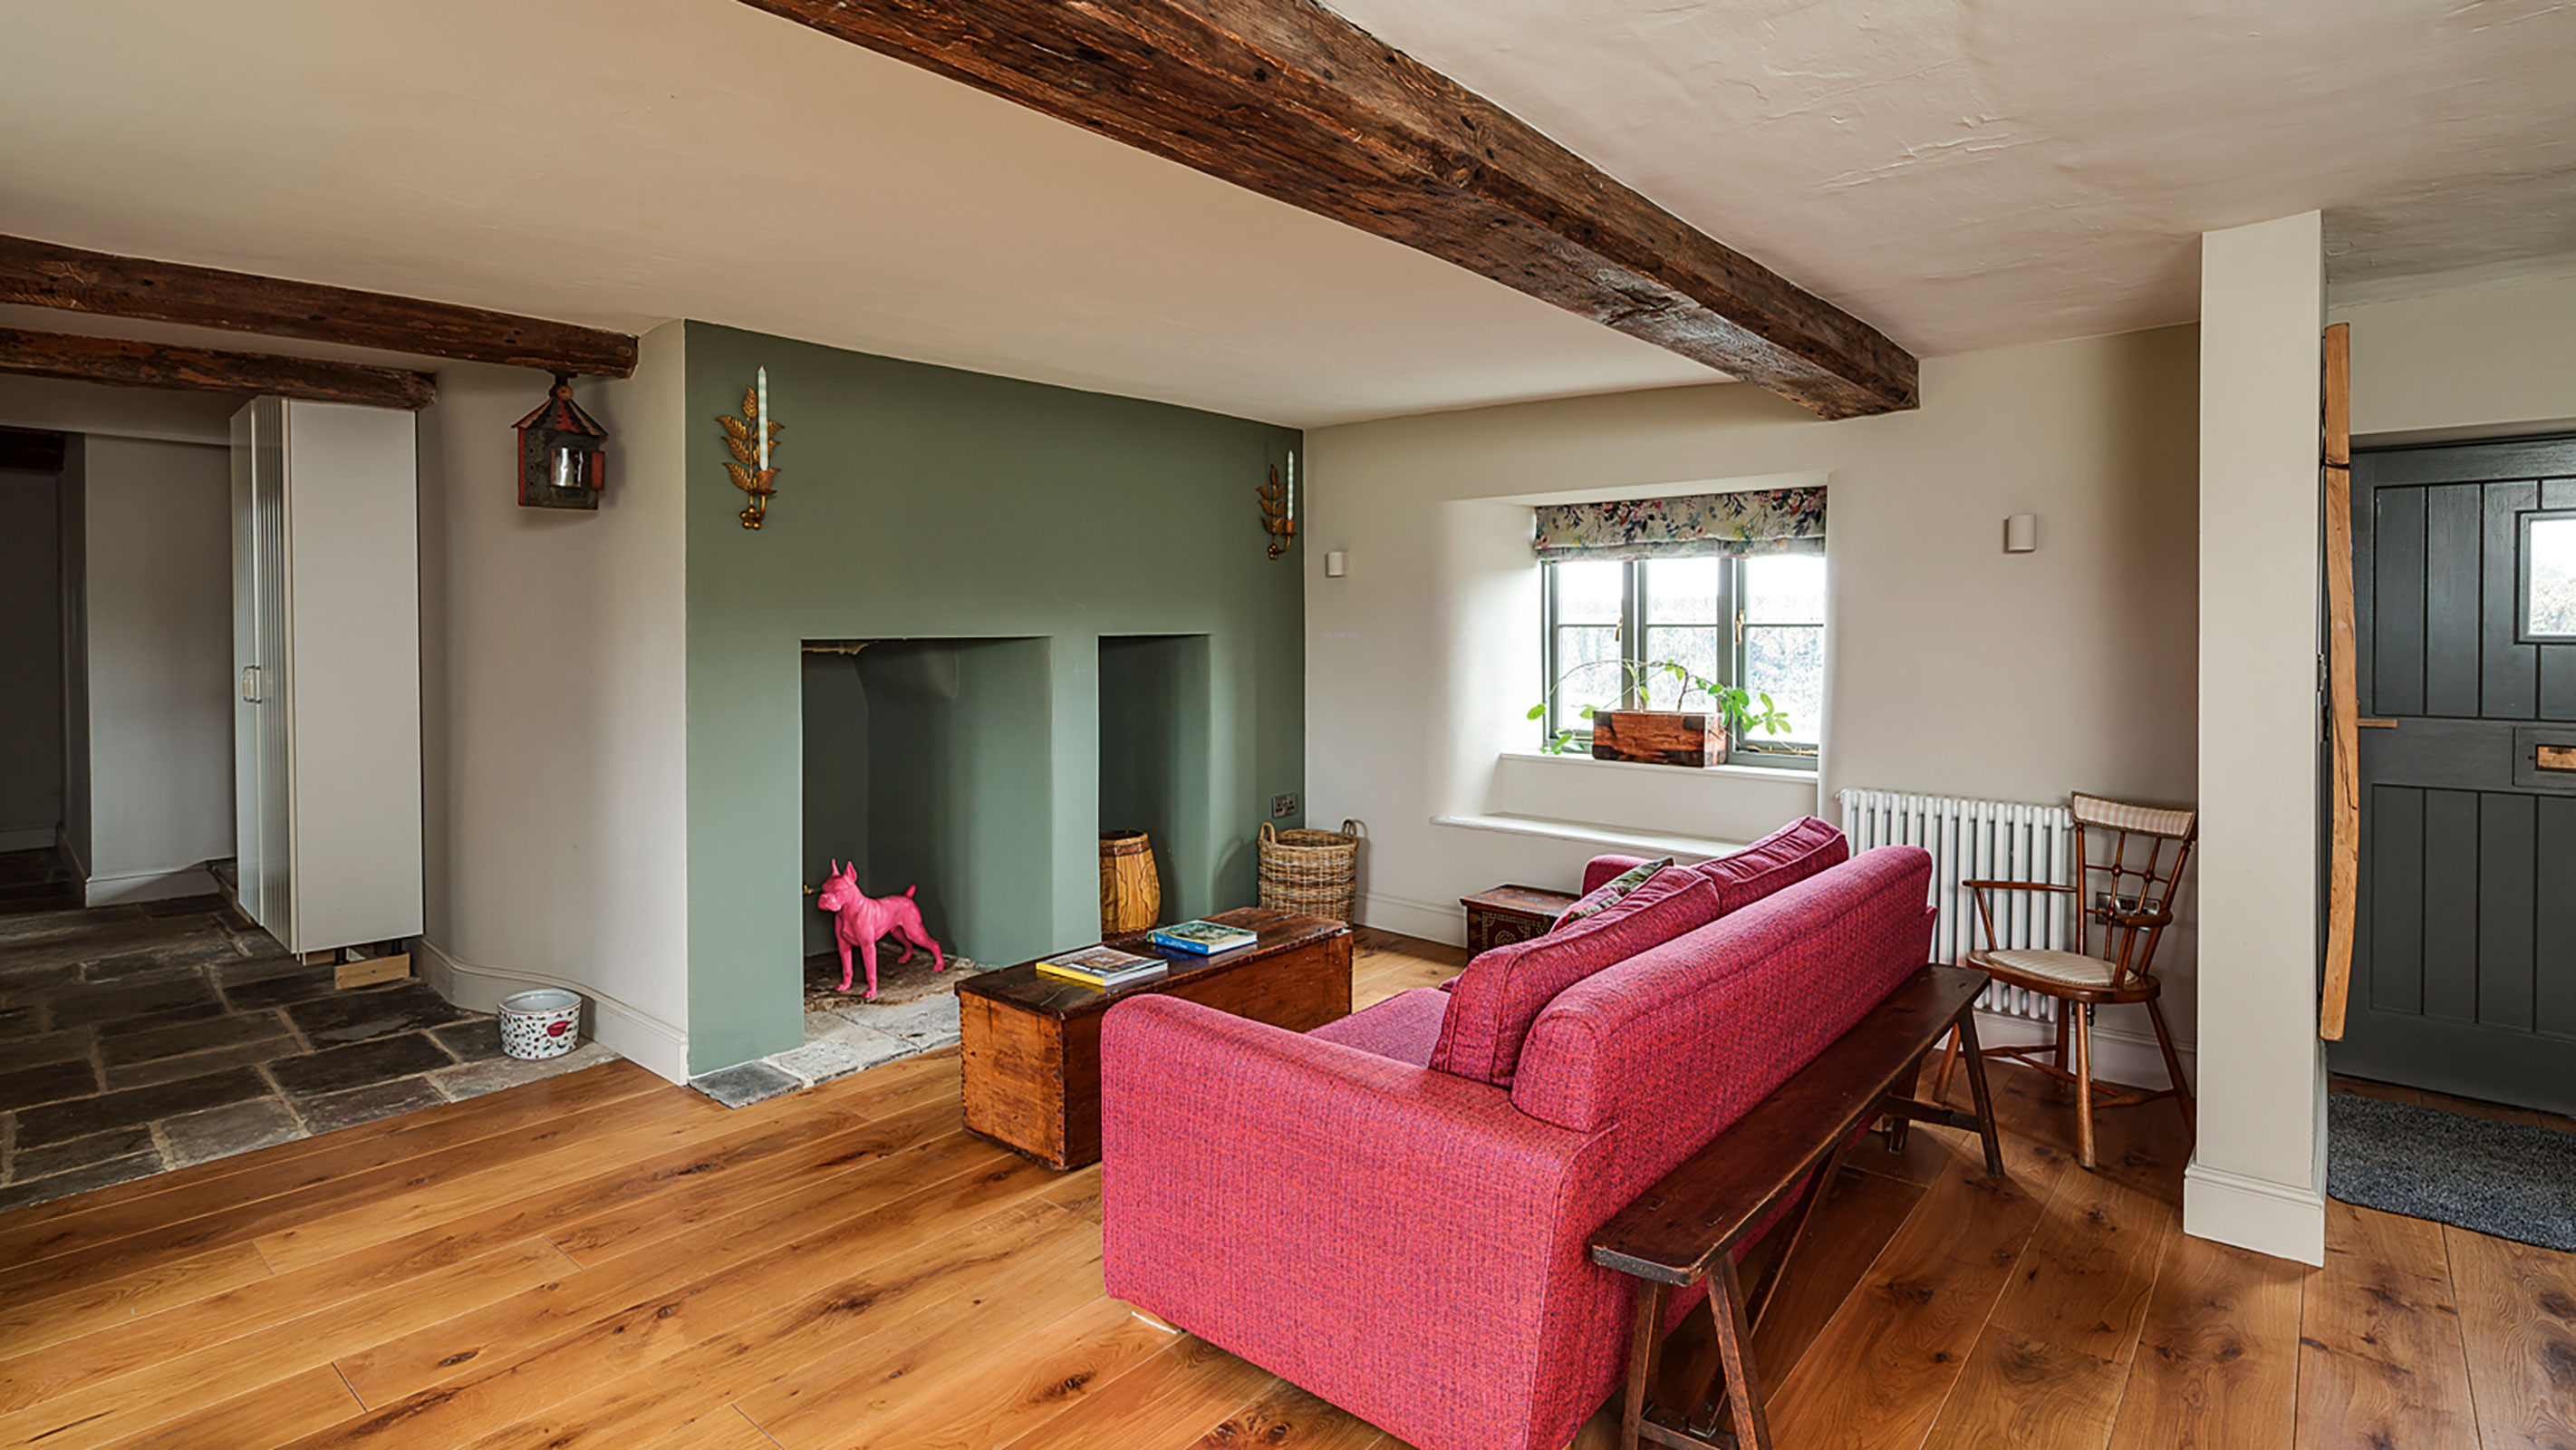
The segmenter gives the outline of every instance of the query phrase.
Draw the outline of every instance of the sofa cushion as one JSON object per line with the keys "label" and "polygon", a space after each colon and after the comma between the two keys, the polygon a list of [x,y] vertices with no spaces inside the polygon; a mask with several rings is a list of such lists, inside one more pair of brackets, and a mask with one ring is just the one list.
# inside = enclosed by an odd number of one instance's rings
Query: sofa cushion
{"label": "sofa cushion", "polygon": [[1821,819],[1809,817],[1790,823],[1737,853],[1698,864],[1694,869],[1719,885],[1721,914],[1733,912],[1848,860],[1851,853],[1843,832]]}
{"label": "sofa cushion", "polygon": [[1439,988],[1416,988],[1397,994],[1366,1009],[1312,1030],[1307,1035],[1417,1067],[1429,1066],[1451,996]]}
{"label": "sofa cushion", "polygon": [[1550,930],[1560,929],[1572,922],[1594,914],[1621,900],[1660,871],[1673,865],[1673,857],[1667,856],[1656,860],[1641,862],[1587,892],[1554,919]]}
{"label": "sofa cushion", "polygon": [[1522,1042],[1541,1011],[1560,993],[1582,979],[1717,919],[1720,913],[1718,884],[1696,871],[1670,867],[1604,910],[1534,939],[1498,947],[1476,956],[1454,984],[1430,1066],[1437,1070],[1503,1087],[1511,1085]]}

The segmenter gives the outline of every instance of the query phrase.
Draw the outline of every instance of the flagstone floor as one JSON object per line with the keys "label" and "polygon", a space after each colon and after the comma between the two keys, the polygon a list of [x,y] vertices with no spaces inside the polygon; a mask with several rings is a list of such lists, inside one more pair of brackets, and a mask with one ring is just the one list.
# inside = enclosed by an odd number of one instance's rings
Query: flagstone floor
{"label": "flagstone floor", "polygon": [[610,1060],[615,1056],[591,1043],[557,1059],[526,1063],[503,1056],[493,1018],[454,1007],[417,980],[338,991],[330,965],[304,966],[215,895],[114,907],[34,909],[0,900],[0,1209],[38,1202],[483,1093]]}

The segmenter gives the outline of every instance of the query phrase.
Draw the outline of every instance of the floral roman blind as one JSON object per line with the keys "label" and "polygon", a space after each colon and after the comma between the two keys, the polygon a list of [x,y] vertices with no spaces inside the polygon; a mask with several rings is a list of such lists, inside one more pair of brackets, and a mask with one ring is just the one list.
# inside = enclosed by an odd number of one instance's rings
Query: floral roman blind
{"label": "floral roman blind", "polygon": [[1667,498],[1540,506],[1536,511],[1536,551],[1542,559],[1636,559],[1670,557],[1821,555],[1825,552],[1825,488],[1805,487]]}

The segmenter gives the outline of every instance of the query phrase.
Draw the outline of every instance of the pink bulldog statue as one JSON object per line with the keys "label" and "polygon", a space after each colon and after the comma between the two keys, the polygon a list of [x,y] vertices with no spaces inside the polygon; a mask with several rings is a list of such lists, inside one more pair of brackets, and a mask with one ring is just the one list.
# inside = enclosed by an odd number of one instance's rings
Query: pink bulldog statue
{"label": "pink bulldog statue", "polygon": [[878,997],[876,946],[881,937],[895,936],[901,949],[898,963],[909,963],[915,946],[926,948],[934,955],[934,971],[944,971],[944,955],[938,943],[927,932],[910,886],[900,897],[870,898],[862,893],[855,878],[855,866],[843,867],[836,861],[816,900],[819,909],[836,914],[835,935],[844,972],[840,992],[852,989],[852,950],[854,946],[866,968],[868,1001]]}

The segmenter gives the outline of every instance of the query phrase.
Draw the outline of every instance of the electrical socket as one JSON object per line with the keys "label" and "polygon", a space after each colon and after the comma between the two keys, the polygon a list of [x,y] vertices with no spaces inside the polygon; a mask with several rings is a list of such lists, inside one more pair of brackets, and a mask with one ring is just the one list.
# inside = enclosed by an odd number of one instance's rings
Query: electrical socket
{"label": "electrical socket", "polygon": [[1283,793],[1272,796],[1270,813],[1273,819],[1283,819],[1296,815],[1299,807],[1299,796],[1294,793]]}

